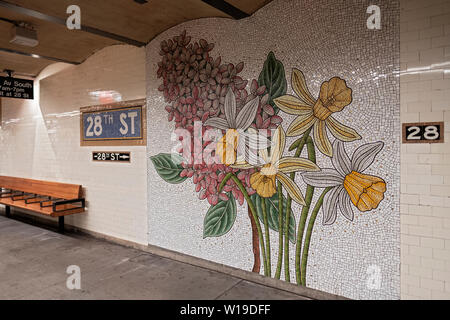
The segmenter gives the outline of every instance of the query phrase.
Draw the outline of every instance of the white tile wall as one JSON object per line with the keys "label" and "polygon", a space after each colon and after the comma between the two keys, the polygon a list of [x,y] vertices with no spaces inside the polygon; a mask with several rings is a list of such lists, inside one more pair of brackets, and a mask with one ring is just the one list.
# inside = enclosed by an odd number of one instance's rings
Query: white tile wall
{"label": "white tile wall", "polygon": [[445,143],[432,145],[423,144],[415,145],[402,145],[401,162],[402,171],[401,176],[402,189],[401,194],[401,295],[402,299],[450,299],[450,0],[401,0],[401,35],[400,39],[401,53],[401,96],[401,122],[432,121],[445,121]]}
{"label": "white tile wall", "polygon": [[[97,52],[80,65],[70,66],[52,65],[42,72],[35,82],[35,97],[34,101],[9,99],[3,99],[3,124],[0,130],[0,174],[6,175],[82,184],[85,189],[88,208],[87,213],[66,217],[66,223],[108,235],[147,245],[147,216],[146,147],[80,147],[79,107],[105,103],[92,93],[96,91],[113,91],[122,100],[129,100],[145,98],[145,49],[122,45],[109,47]],[[132,159],[131,164],[105,163],[92,163],[90,154],[94,150],[131,151]]]}

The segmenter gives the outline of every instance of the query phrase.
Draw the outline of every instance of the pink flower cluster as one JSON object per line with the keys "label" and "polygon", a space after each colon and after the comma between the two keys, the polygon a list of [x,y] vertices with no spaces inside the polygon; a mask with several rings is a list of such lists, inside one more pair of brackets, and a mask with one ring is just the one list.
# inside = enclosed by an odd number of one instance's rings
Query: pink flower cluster
{"label": "pink flower cluster", "polygon": [[[256,80],[254,78],[251,83],[250,90],[251,94],[247,98],[247,102],[258,96],[260,97],[260,101],[254,123],[250,126],[256,129],[276,129],[282,121],[281,117],[275,114],[275,110],[268,102],[269,98],[269,94],[264,94],[266,90],[266,86],[259,86]],[[271,131],[266,131],[269,133]]]}
{"label": "pink flower cluster", "polygon": [[181,172],[180,176],[185,177],[193,177],[193,182],[196,186],[194,191],[199,192],[199,200],[207,199],[211,205],[215,205],[218,203],[219,199],[224,201],[228,200],[227,192],[231,192],[241,206],[244,202],[244,196],[232,179],[229,179],[223,188],[222,192],[218,193],[218,187],[227,173],[232,172],[236,174],[238,178],[244,185],[248,194],[251,195],[255,193],[255,190],[250,187],[250,175],[255,172],[255,169],[241,170],[231,168],[222,164],[215,164],[211,166],[197,165],[190,166],[183,163],[182,165],[185,169]]}
{"label": "pink flower cluster", "polygon": [[[158,64],[157,76],[164,81],[158,88],[163,93],[165,101],[169,103],[165,108],[168,113],[168,121],[175,121],[175,128],[183,128],[189,130],[193,136],[195,120],[204,122],[211,117],[218,117],[225,118],[224,104],[227,91],[231,88],[236,98],[237,114],[246,103],[258,96],[260,100],[257,114],[252,127],[258,129],[275,129],[282,121],[281,117],[275,115],[274,109],[268,104],[269,96],[266,92],[266,86],[258,86],[257,80],[252,80],[250,86],[250,94],[246,89],[248,81],[237,75],[244,69],[244,63],[232,64],[221,64],[221,57],[214,58],[209,54],[215,45],[201,38],[198,42],[191,43],[191,37],[184,31],[181,35],[162,41],[160,54],[163,58]],[[224,193],[219,194],[217,189],[224,176],[229,172],[234,172],[242,182],[248,193],[252,195],[255,191],[250,187],[250,176],[255,170],[236,170],[221,164],[206,164],[203,160],[200,165],[191,161],[183,165],[181,176],[192,177],[200,199],[207,199],[211,205],[217,204],[220,199],[225,200],[229,197]],[[244,196],[235,183],[230,178],[222,192],[231,192],[242,206],[244,200]],[[202,149],[215,147],[215,142],[205,142]],[[178,152],[184,152],[180,148]],[[199,157],[193,153],[193,157]]]}

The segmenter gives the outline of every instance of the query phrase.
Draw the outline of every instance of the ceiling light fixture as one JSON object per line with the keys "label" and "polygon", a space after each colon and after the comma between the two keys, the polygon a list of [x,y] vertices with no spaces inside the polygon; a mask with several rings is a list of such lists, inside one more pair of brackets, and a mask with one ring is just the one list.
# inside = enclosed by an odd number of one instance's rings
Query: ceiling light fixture
{"label": "ceiling light fixture", "polygon": [[11,30],[11,38],[10,43],[11,43],[23,46],[34,47],[38,45],[39,43],[37,36],[37,31],[30,25],[25,23],[21,23],[18,25],[14,25]]}

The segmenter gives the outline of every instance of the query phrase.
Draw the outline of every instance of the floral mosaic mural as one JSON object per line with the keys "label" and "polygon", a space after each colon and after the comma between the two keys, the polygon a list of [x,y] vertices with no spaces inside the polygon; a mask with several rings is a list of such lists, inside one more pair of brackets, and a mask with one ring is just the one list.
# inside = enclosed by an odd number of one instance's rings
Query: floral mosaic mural
{"label": "floral mosaic mural", "polygon": [[[317,94],[313,95],[308,88],[308,75],[296,68],[285,70],[283,63],[270,51],[259,72],[250,82],[239,75],[245,68],[245,62],[223,63],[221,57],[214,54],[214,44],[204,39],[194,40],[185,31],[179,35],[161,42],[157,74],[161,82],[158,89],[164,99],[168,122],[174,122],[175,134],[179,142],[177,152],[153,154],[151,160],[159,176],[170,184],[192,183],[199,201],[207,201],[210,207],[204,214],[203,238],[221,237],[234,228],[243,227],[235,224],[238,206],[246,207],[252,235],[253,271],[271,277],[292,281],[305,286],[312,233],[317,222],[327,226],[335,223],[337,219],[354,220],[354,211],[365,212],[376,209],[383,200],[387,185],[385,179],[369,168],[385,145],[382,141],[365,143],[365,132],[356,132],[349,124],[338,121],[334,115],[352,108],[352,90],[349,84],[338,75],[323,81]],[[332,168],[328,168],[319,161],[318,152],[331,160]],[[291,123],[283,123],[283,114],[296,116]],[[346,152],[346,145],[357,145],[351,156]],[[291,246],[295,248],[294,265],[289,256]],[[293,202],[301,206],[300,212],[294,212]],[[304,188],[296,184],[296,177],[302,179]],[[287,137],[295,137],[294,142],[287,146]],[[277,237],[277,248],[272,243],[274,232]],[[290,81],[292,92],[287,92],[287,81]]]}

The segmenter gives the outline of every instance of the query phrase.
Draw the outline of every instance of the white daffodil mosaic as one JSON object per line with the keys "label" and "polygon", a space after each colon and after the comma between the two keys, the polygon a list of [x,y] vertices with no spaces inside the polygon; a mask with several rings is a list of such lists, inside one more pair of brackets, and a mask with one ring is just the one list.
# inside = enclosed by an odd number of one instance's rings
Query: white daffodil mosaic
{"label": "white daffodil mosaic", "polygon": [[226,165],[232,165],[237,161],[239,155],[241,160],[246,154],[249,155],[248,151],[254,149],[267,148],[270,144],[266,138],[261,135],[255,134],[250,134],[245,132],[250,126],[255,119],[259,103],[257,96],[246,104],[237,115],[236,99],[235,95],[230,88],[225,97],[224,105],[225,119],[219,117],[209,118],[203,125],[209,126],[226,131],[226,134],[217,142],[216,153],[220,158],[221,162]]}

